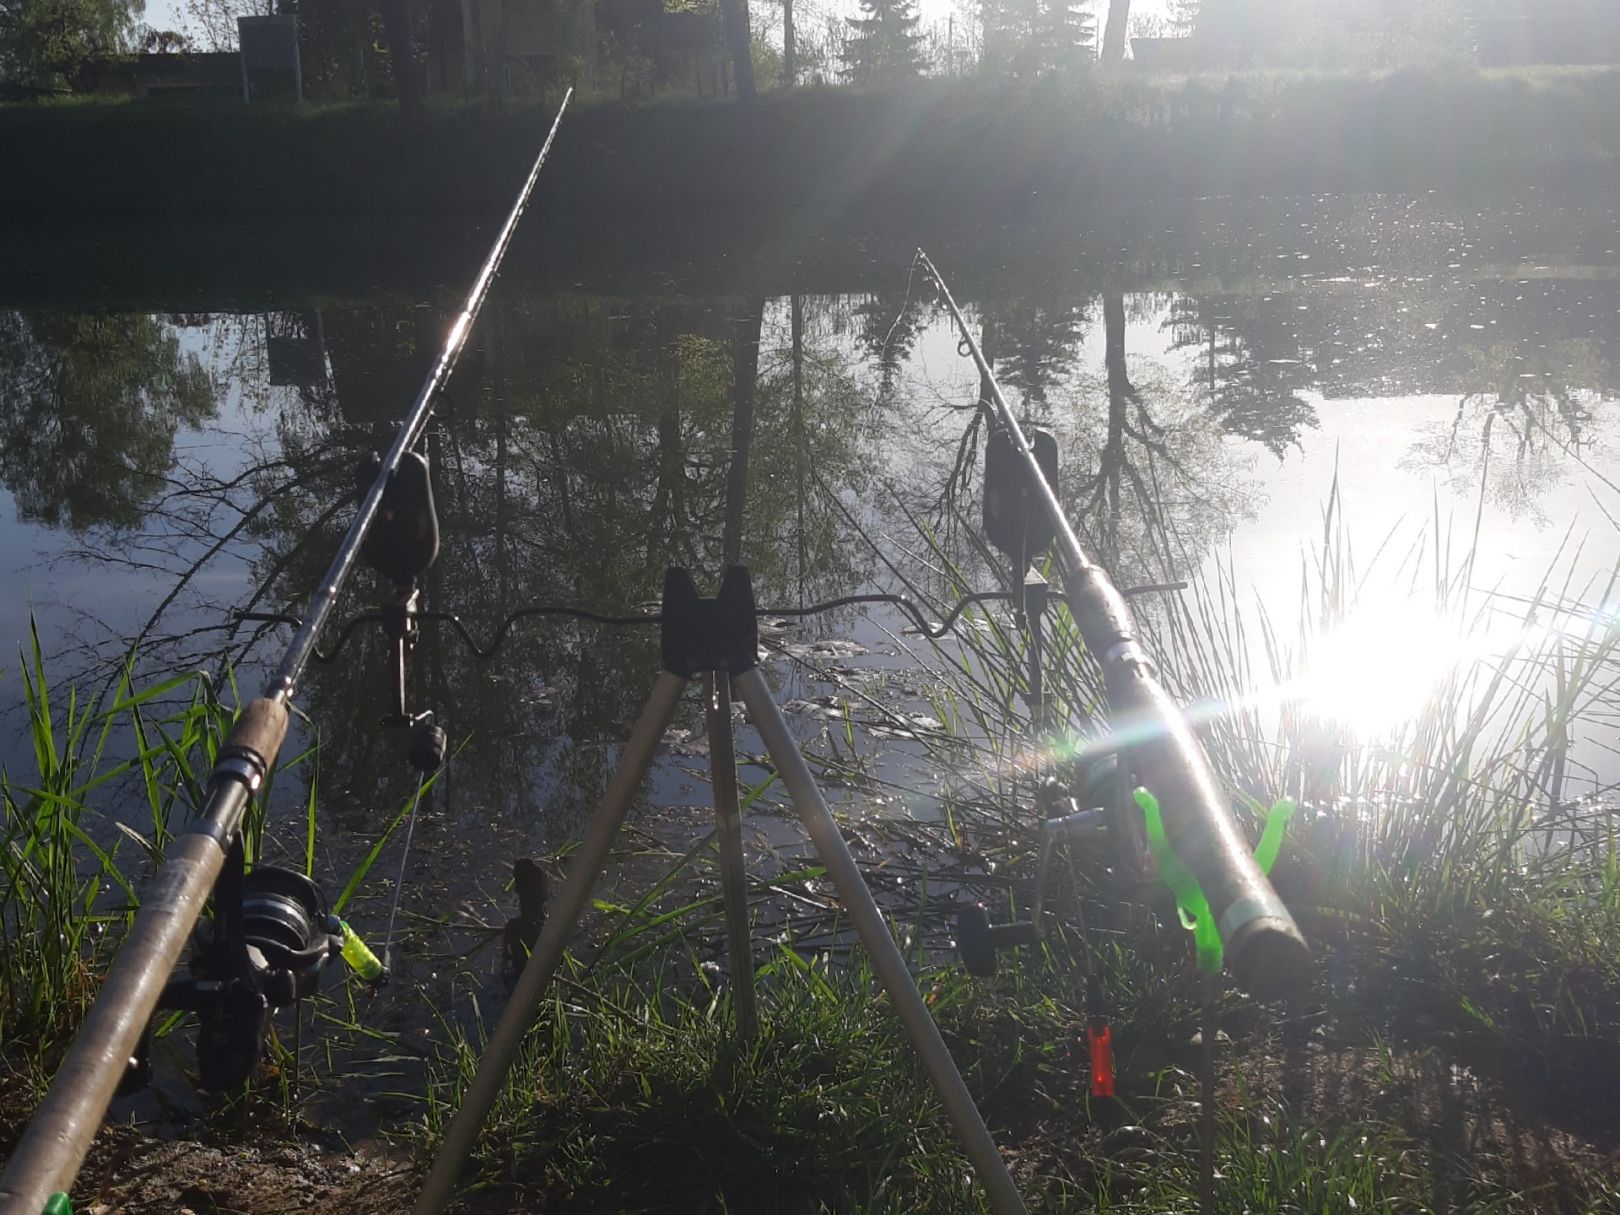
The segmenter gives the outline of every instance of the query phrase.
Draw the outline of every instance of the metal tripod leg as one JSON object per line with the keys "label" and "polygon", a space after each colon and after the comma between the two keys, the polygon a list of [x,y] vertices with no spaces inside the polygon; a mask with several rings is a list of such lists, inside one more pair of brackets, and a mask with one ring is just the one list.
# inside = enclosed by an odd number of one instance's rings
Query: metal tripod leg
{"label": "metal tripod leg", "polygon": [[705,673],[703,680],[714,802],[716,811],[721,881],[736,1010],[736,1027],[739,1040],[750,1041],[757,1032],[756,994],[746,891],[746,873],[742,845],[736,765],[731,714],[731,681],[725,672]]}
{"label": "metal tripod leg", "polygon": [[907,968],[906,962],[862,877],[758,667],[739,675],[734,684],[836,887],[844,905],[981,1182],[997,1215],[1024,1215],[1025,1208],[1014,1183]]}
{"label": "metal tripod leg", "polygon": [[415,1215],[435,1215],[448,1201],[456,1181],[533,1020],[569,937],[580,917],[634,797],[649,770],[659,742],[671,722],[687,680],[666,671],[660,675],[640,715],[561,888],[549,912],[541,934],[483,1054],[473,1080],[451,1122],[413,1210]]}

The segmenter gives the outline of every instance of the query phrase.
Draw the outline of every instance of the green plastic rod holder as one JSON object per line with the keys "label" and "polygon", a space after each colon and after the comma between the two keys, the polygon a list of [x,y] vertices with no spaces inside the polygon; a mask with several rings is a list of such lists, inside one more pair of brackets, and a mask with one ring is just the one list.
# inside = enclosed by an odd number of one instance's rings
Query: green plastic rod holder
{"label": "green plastic rod holder", "polygon": [[[1176,899],[1179,917],[1184,927],[1194,933],[1197,963],[1200,970],[1209,974],[1219,973],[1224,963],[1224,947],[1217,924],[1199,880],[1176,854],[1168,841],[1158,800],[1148,789],[1138,787],[1133,795],[1144,816],[1149,846],[1163,879]],[[1275,803],[1269,812],[1255,855],[1259,869],[1268,875],[1278,855],[1288,822],[1295,810],[1295,804],[1288,798]]]}

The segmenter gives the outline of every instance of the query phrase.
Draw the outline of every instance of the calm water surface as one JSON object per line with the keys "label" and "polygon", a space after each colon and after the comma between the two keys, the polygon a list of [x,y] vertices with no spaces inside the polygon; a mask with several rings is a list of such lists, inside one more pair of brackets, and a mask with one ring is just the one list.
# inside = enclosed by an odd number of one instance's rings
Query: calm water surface
{"label": "calm water surface", "polygon": [[[1620,557],[1620,466],[1615,447],[1620,375],[1620,260],[1612,202],[1529,197],[1462,206],[1432,198],[1305,199],[1175,206],[1039,234],[995,230],[933,249],[1013,399],[1060,438],[1064,492],[1085,541],[1122,581],[1216,578],[1291,635],[1309,602],[1330,494],[1359,589],[1358,686],[1339,706],[1357,729],[1372,730],[1422,697],[1432,652],[1411,589],[1458,577],[1506,612],[1554,570],[1563,596],[1595,608]],[[622,610],[656,597],[665,565],[683,564],[710,583],[730,558],[750,564],[762,603],[783,607],[874,589],[949,593],[916,521],[936,522],[967,583],[989,587],[995,577],[941,504],[977,397],[977,375],[909,269],[909,248],[839,247],[779,258],[669,256],[631,271],[612,250],[553,258],[536,235],[492,295],[429,439],[446,542],[425,589],[430,606],[459,613],[482,638],[514,608],[544,601]],[[239,260],[132,254],[133,233],[0,234],[16,256],[0,290],[0,642],[23,646],[33,616],[55,679],[98,680],[136,637],[146,673],[231,663],[252,684],[288,630],[220,627],[240,608],[298,611],[348,523],[355,455],[383,437],[410,400],[464,289],[455,271],[411,279],[412,247],[347,265],[340,245],[321,258],[299,234],[257,234]],[[479,925],[501,921],[506,860],[558,846],[580,828],[658,667],[655,635],[523,624],[488,663],[430,630],[412,666],[412,705],[432,708],[462,748],[424,811],[405,896],[412,955],[375,1019],[423,1034],[399,993],[423,990],[442,1008],[498,980]],[[406,795],[403,767],[376,726],[389,692],[379,644],[367,637],[306,681],[307,736],[320,738],[321,871],[339,886]],[[840,681],[924,716],[931,710],[895,614],[846,611],[781,631],[766,670],[811,750],[844,742]],[[650,835],[678,848],[707,830],[707,774],[700,718],[692,705],[640,809]],[[894,786],[843,798],[858,816],[933,815],[937,784],[893,734],[856,738]],[[282,784],[271,850],[300,856],[307,768]],[[798,852],[797,830],[761,812],[749,848],[760,865],[780,868]],[[350,917],[379,931],[396,859],[388,851]],[[1596,735],[1573,795],[1601,791],[1614,776]],[[0,754],[14,772],[27,764],[19,717],[9,714]],[[366,610],[380,592],[366,575],[344,609]],[[126,264],[158,266],[147,298]],[[976,474],[960,509],[976,511]]]}

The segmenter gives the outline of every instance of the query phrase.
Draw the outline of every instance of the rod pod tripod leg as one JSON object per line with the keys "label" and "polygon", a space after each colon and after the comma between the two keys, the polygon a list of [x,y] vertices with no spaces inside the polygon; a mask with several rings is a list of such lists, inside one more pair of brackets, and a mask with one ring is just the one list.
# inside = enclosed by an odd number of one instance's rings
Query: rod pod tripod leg
{"label": "rod pod tripod leg", "polygon": [[829,808],[757,667],[738,676],[735,685],[832,880],[878,975],[945,1109],[997,1215],[1022,1215],[1026,1210],[1013,1180],[929,1012],[901,953],[837,826]]}
{"label": "rod pod tripod leg", "polygon": [[603,868],[637,790],[649,770],[659,742],[673,718],[687,679],[665,671],[659,676],[628,741],[536,943],[481,1058],[476,1074],[451,1122],[413,1210],[416,1215],[431,1215],[443,1208],[532,1023],[564,949]]}
{"label": "rod pod tripod leg", "polygon": [[747,906],[746,873],[742,842],[734,740],[731,716],[732,684],[726,671],[705,673],[703,680],[724,909],[736,1012],[736,1030],[739,1041],[751,1041],[757,1034],[757,1006],[751,936]]}
{"label": "rod pod tripod leg", "polygon": [[[1022,1200],[869,890],[757,666],[757,625],[747,569],[729,569],[716,600],[701,600],[685,572],[671,569],[666,575],[663,617],[663,670],[641,714],[543,930],[480,1061],[476,1074],[452,1121],[413,1210],[413,1215],[436,1215],[451,1197],[454,1184],[538,1010],[566,943],[607,860],[609,851],[688,681],[703,674],[712,739],[730,750],[729,687],[742,699],[846,907],[877,972],[986,1192],[995,1215],[1026,1215]],[[722,882],[736,884],[727,897],[728,931],[747,930],[733,756],[728,797],[718,757],[713,757],[722,852]],[[752,1008],[752,954],[740,948],[733,955],[733,968],[747,968],[747,982],[737,982],[741,1033],[743,1000]],[[728,831],[736,831],[734,853],[726,841]]]}

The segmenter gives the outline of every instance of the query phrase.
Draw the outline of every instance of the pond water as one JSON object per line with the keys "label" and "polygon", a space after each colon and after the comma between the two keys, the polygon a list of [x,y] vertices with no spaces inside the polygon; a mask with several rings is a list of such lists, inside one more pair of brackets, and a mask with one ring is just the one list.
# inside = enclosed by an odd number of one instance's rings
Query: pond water
{"label": "pond water", "polygon": [[[1529,196],[1466,203],[1428,197],[1207,201],[1076,220],[1064,230],[959,232],[932,249],[1013,401],[1060,440],[1063,487],[1083,541],[1122,582],[1218,578],[1289,636],[1304,617],[1325,536],[1342,527],[1360,588],[1352,655],[1336,664],[1337,710],[1355,730],[1374,731],[1427,690],[1437,628],[1411,607],[1410,589],[1454,577],[1516,612],[1553,568],[1565,599],[1595,608],[1620,557],[1620,243],[1613,201]],[[560,602],[619,612],[656,599],[666,565],[690,567],[705,587],[734,559],[751,567],[761,604],[790,608],[861,591],[908,589],[942,603],[997,578],[973,542],[977,471],[953,514],[943,503],[978,394],[977,376],[900,244],[841,242],[726,257],[671,241],[652,259],[549,249],[537,218],[480,319],[429,440],[445,547],[425,586],[428,607],[459,613],[481,640],[520,606]],[[354,462],[405,409],[459,302],[482,232],[444,248],[386,228],[352,240],[314,231],[213,234],[198,253],[133,232],[0,234],[0,389],[0,643],[23,646],[33,617],[55,682],[104,680],[135,638],[145,674],[232,663],[247,687],[277,658],[285,627],[221,628],[241,608],[297,613],[349,521]],[[446,1008],[499,981],[493,948],[464,957],[505,914],[508,860],[561,846],[583,825],[659,665],[653,631],[521,623],[490,662],[429,627],[410,669],[412,707],[433,709],[460,749],[423,810],[403,903],[413,940],[402,978],[373,1019],[424,1034],[411,992]],[[845,729],[865,690],[928,730],[934,709],[896,612],[845,609],[773,631],[767,673],[808,749],[869,755],[880,782],[838,793],[857,818],[932,818],[940,786],[903,730]],[[377,724],[390,692],[380,644],[366,636],[311,672],[299,699],[320,752],[320,872],[339,887],[405,799],[408,778]],[[658,845],[631,874],[643,880],[707,829],[706,743],[690,705],[634,819]],[[765,811],[751,821],[750,856],[777,873],[802,854],[796,829]],[[270,851],[300,857],[308,765],[281,786]],[[380,932],[397,855],[389,848],[349,917]],[[14,773],[29,763],[10,662],[0,756]],[[1603,792],[1615,775],[1596,739],[1573,793]],[[364,574],[342,610],[366,611],[382,591]]]}

